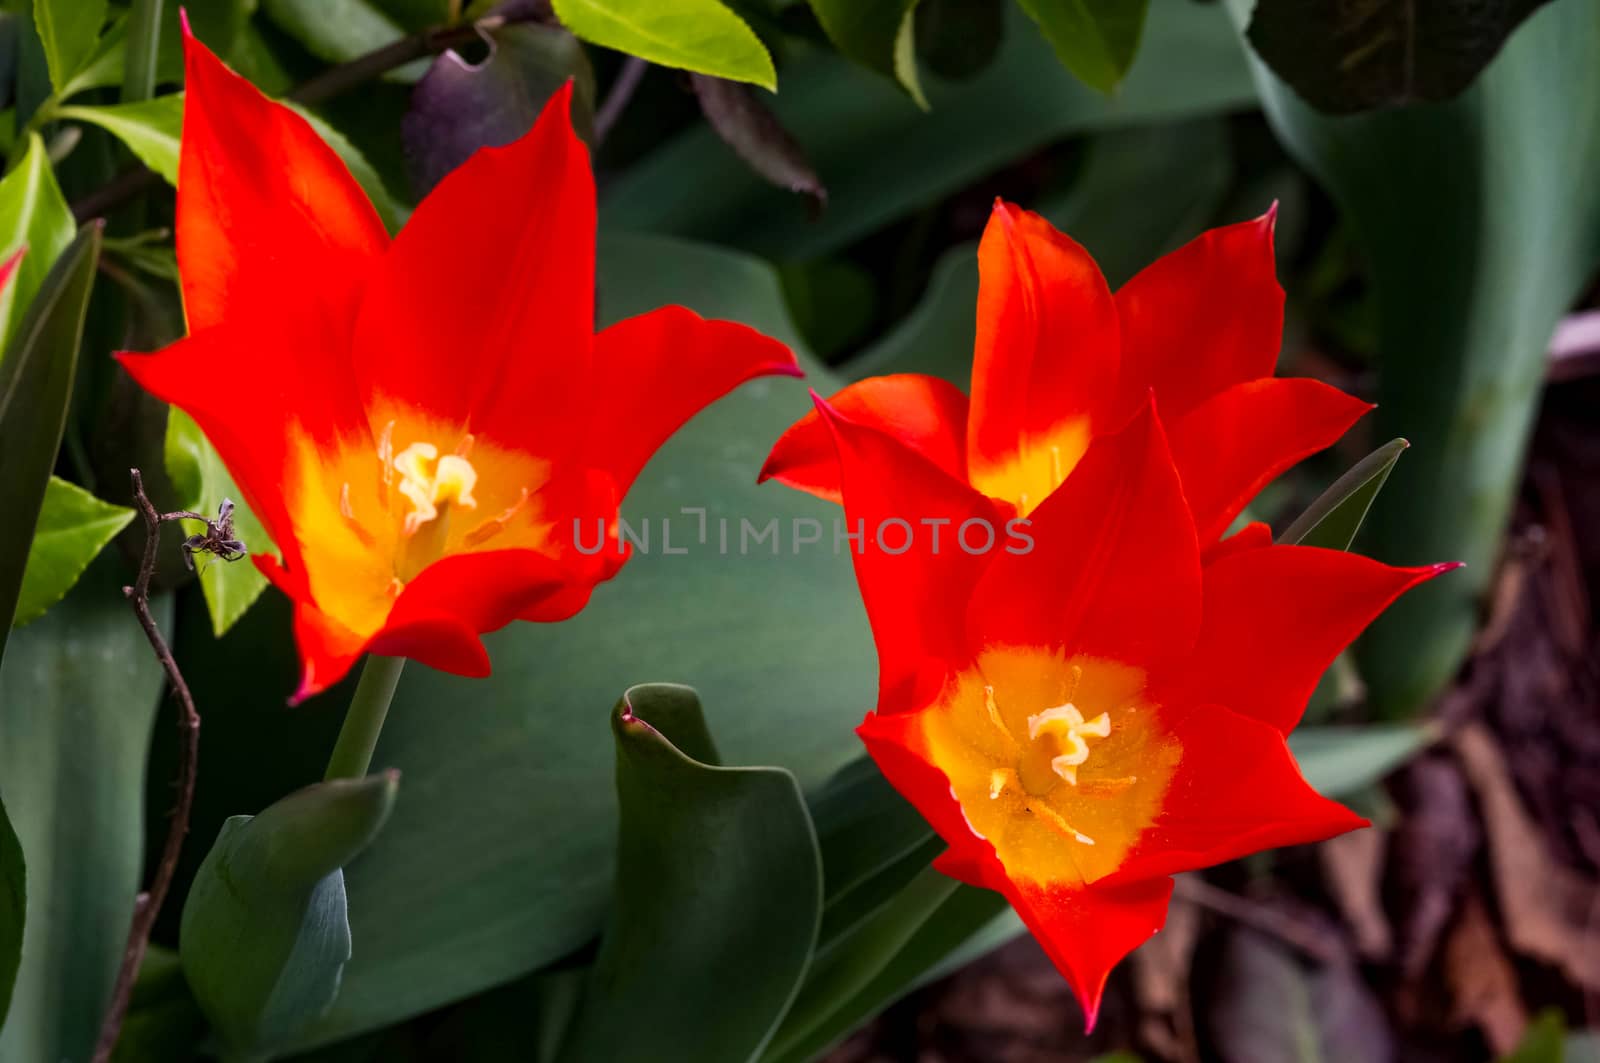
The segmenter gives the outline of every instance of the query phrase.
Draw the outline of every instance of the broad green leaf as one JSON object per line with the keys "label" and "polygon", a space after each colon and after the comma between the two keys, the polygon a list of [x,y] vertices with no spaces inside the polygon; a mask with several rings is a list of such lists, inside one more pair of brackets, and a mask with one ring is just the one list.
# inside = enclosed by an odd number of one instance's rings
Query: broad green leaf
{"label": "broad green leaf", "polygon": [[[44,279],[0,365],[0,469],[0,511],[7,518],[0,525],[0,617],[15,617],[30,547],[65,426],[87,306],[98,259],[101,233],[99,223],[90,223],[83,230]],[[4,650],[9,623],[0,624],[0,656]]]}
{"label": "broad green leaf", "polygon": [[1551,1008],[1543,1011],[1529,1024],[1518,1046],[1510,1053],[1500,1057],[1499,1063],[1566,1063],[1565,1041],[1566,1025],[1564,1017],[1559,1009]]}
{"label": "broad green leaf", "polygon": [[[1526,440],[1543,380],[1549,335],[1600,265],[1600,113],[1591,103],[1600,96],[1600,7],[1587,0],[1555,0],[1529,19],[1471,88],[1448,104],[1394,108],[1336,119],[1316,114],[1259,63],[1255,68],[1269,119],[1287,147],[1331,192],[1359,240],[1377,305],[1379,382],[1377,428],[1383,438],[1405,436],[1415,448],[1371,511],[1366,531],[1373,555],[1396,565],[1465,560],[1466,569],[1417,589],[1392,606],[1357,646],[1373,706],[1388,716],[1414,715],[1454,676],[1471,643],[1522,472]],[[1228,0],[1238,24],[1248,18],[1248,0]]]}
{"label": "broad green leaf", "polygon": [[[145,761],[165,679],[120,589],[127,575],[111,557],[98,559],[66,599],[39,621],[13,633],[0,674],[0,791],[27,860],[28,921],[10,1015],[0,1033],[0,1059],[10,1063],[89,1059],[126,938],[133,899],[143,877],[144,818],[162,819],[171,802],[170,776],[163,776],[158,787],[161,803],[144,807]],[[170,630],[170,601],[163,597],[151,602],[159,623]]]}
{"label": "broad green leaf", "polygon": [[766,47],[740,16],[718,0],[554,0],[555,13],[563,25],[579,38],[665,66],[756,84],[776,92],[776,73]]}
{"label": "broad green leaf", "polygon": [[463,9],[463,0],[374,0],[376,7],[407,30],[418,31],[449,24],[458,20]]}
{"label": "broad green leaf", "polygon": [[921,0],[915,15],[916,51],[918,58],[942,77],[958,80],[976,75],[993,61],[1000,45],[1005,23],[1005,12],[1011,0]]}
{"label": "broad green leaf", "polygon": [[1104,93],[1115,89],[1133,63],[1144,24],[1148,0],[1019,0],[1022,7],[1038,25],[1063,64],[1086,83]]}
{"label": "broad green leaf", "polygon": [[[1028,205],[1089,249],[1113,286],[1119,286],[1161,255],[1188,241],[1205,227],[1226,195],[1232,174],[1227,126],[1221,119],[1201,119],[1168,125],[1112,131],[1088,139],[1082,174],[1064,196]],[[910,314],[844,367],[853,378],[904,372],[931,373],[968,390],[974,346],[978,288],[977,241],[968,241],[948,249],[936,263],[925,294]]]}
{"label": "broad green leaf", "polygon": [[284,798],[256,816],[233,816],[225,824],[197,874],[185,901],[180,932],[180,956],[187,981],[218,1038],[232,1056],[256,1056],[277,1048],[320,1016],[336,996],[352,947],[342,869],[376,838],[393,807],[400,776],[391,770],[361,779],[317,783]]}
{"label": "broad green leaf", "polygon": [[610,227],[663,232],[742,248],[785,262],[822,257],[991,175],[1066,135],[1224,113],[1254,105],[1255,94],[1237,40],[1220,10],[1189,0],[1156,0],[1138,61],[1114,98],[1090,89],[1062,67],[1046,43],[1012,4],[1000,55],[979,76],[958,82],[924,78],[931,114],[909,106],[900,89],[837,55],[816,50],[785,66],[783,90],[770,104],[777,119],[802,147],[829,189],[829,209],[817,220],[790,193],[767,186],[708,129],[690,129],[629,168],[607,185],[601,213]]}
{"label": "broad green leaf", "polygon": [[107,13],[107,0],[33,0],[33,13],[40,40],[43,45],[52,84],[58,88],[65,85],[84,65],[95,51]]}
{"label": "broad green leaf", "polygon": [[1289,735],[1288,743],[1307,782],[1318,792],[1331,797],[1345,797],[1379,781],[1436,740],[1438,733],[1434,726],[1413,724],[1371,724],[1350,726],[1336,725],[1299,727]]}
{"label": "broad green leaf", "polygon": [[94,558],[136,515],[132,509],[103,502],[80,487],[55,477],[50,477],[28,557],[13,623],[19,625],[36,619],[65,595]]}
{"label": "broad green leaf", "polygon": [[1279,543],[1322,547],[1337,550],[1348,550],[1373,503],[1399,457],[1410,445],[1405,439],[1394,439],[1374,451],[1340,477],[1301,514],[1278,538]]}
{"label": "broad green leaf", "polygon": [[584,997],[559,1058],[579,1063],[632,1059],[746,1061],[758,1054],[791,1002],[807,967],[817,932],[822,899],[822,867],[811,821],[795,777],[782,768],[719,766],[695,692],[685,687],[655,684],[629,689],[611,716],[617,751],[617,792],[621,821],[612,913]]}
{"label": "broad green leaf", "polygon": [[88,122],[102,127],[122,141],[145,165],[159,174],[170,184],[176,185],[182,122],[182,94],[171,94],[137,102],[95,106],[66,105],[56,109],[60,119]]}
{"label": "broad green leaf", "polygon": [[885,0],[875,3],[861,3],[856,0],[809,0],[811,8],[830,39],[842,54],[876,72],[887,75],[897,81],[921,108],[927,109],[928,103],[918,79],[915,58],[915,17],[918,0]]}
{"label": "broad green leaf", "polygon": [[763,1059],[763,1063],[807,1063],[917,985],[943,962],[998,922],[1004,933],[984,943],[989,948],[1015,935],[1014,921],[1006,918],[1009,908],[1000,894],[963,885],[928,868],[898,899],[827,957],[819,956],[795,1006]]}
{"label": "broad green leaf", "polygon": [[[261,0],[261,10],[273,24],[303,45],[313,55],[329,63],[345,62],[394,42],[405,32],[370,0]],[[409,72],[408,80],[414,80],[426,66],[414,63],[402,69]]]}
{"label": "broad green leaf", "polygon": [[177,951],[153,943],[147,950],[131,993],[129,1007],[111,1063],[157,1063],[191,1058],[196,1046],[205,1042],[207,1035],[207,1024],[186,982]]}
{"label": "broad green leaf", "polygon": [[[216,514],[223,500],[233,501],[235,533],[251,553],[275,553],[268,533],[250,509],[217,452],[194,421],[175,406],[169,412],[164,450],[166,469],[181,497],[181,508],[209,515]],[[202,587],[215,635],[222,636],[251,607],[268,584],[266,578],[249,559],[229,562],[214,558],[197,559]],[[196,534],[206,529],[197,521],[180,521],[184,534]]]}
{"label": "broad green leaf", "polygon": [[72,241],[76,224],[51,168],[42,140],[35,134],[30,134],[28,147],[19,164],[0,181],[0,258],[6,258],[23,246],[28,249],[8,290],[0,291],[0,338],[9,346],[24,311],[29,307],[57,257]]}
{"label": "broad green leaf", "polygon": [[0,790],[0,1027],[4,1026],[22,954],[26,912],[26,871],[24,854],[5,809],[4,793]]}
{"label": "broad green leaf", "polygon": [[[616,802],[605,716],[593,707],[615,703],[619,686],[634,678],[694,684],[728,763],[782,765],[813,788],[861,753],[852,729],[874,697],[875,660],[849,557],[834,553],[830,535],[836,507],[796,492],[755,485],[754,473],[777,436],[810,406],[803,383],[774,378],[748,383],[698,416],[656,455],[623,505],[630,522],[652,521],[654,552],[639,552],[578,616],[559,624],[515,624],[487,638],[495,674],[471,682],[421,668],[406,672],[373,762],[405,771],[409,792],[436,795],[438,800],[400,802],[382,837],[347,873],[353,935],[358,943],[339,998],[312,1039],[323,1042],[381,1026],[522,976],[593,941],[607,910],[615,848]],[[268,786],[280,792],[319,775],[348,685],[290,714],[282,710],[297,673],[286,606],[273,594],[220,642],[199,622],[181,624],[177,652],[198,699],[230,707],[208,719],[195,833],[204,837]],[[598,252],[602,324],[670,303],[745,322],[798,347],[772,267],[748,257],[671,240],[604,235]],[[775,517],[785,528],[784,555],[737,551],[739,517],[758,523]],[[819,521],[827,541],[796,554],[786,546],[794,519]],[[809,362],[810,383],[828,393],[839,383]],[[698,517],[681,509],[707,505],[708,542],[698,541]],[[732,519],[730,550],[718,550],[718,520]],[[659,525],[670,519],[673,555],[663,554]]]}
{"label": "broad green leaf", "polygon": [[1311,0],[1257,0],[1247,34],[1256,53],[1303,98],[1323,112],[1346,113],[1383,106],[1449,99],[1462,91],[1494,57],[1521,22],[1548,0],[1451,0],[1421,4],[1380,4],[1369,7],[1322,3]]}

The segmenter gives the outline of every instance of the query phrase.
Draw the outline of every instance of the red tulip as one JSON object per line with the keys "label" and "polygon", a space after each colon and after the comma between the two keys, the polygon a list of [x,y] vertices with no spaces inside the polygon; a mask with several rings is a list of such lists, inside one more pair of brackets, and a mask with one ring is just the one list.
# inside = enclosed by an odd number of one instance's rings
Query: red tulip
{"label": "red tulip", "polygon": [[[1109,969],[1163,924],[1174,874],[1277,846],[1320,840],[1366,824],[1362,818],[1311,790],[1284,743],[1318,679],[1337,653],[1401,592],[1453,566],[1399,569],[1344,552],[1269,544],[1257,532],[1235,538],[1205,565],[1172,447],[1149,400],[1120,431],[1097,433],[1061,486],[1042,497],[1031,516],[1032,547],[969,554],[958,549],[862,550],[854,560],[880,656],[881,698],[858,732],[887,779],[918,808],[949,848],[934,865],[957,879],[1004,894],[1079,996],[1091,1027]],[[1012,511],[882,428],[900,412],[888,405],[859,420],[819,400],[819,423],[831,438],[848,523],[874,529],[891,517],[1000,520]]]}
{"label": "red tulip", "polygon": [[764,374],[800,375],[786,347],[739,324],[704,320],[682,307],[666,307],[593,333],[596,197],[586,150],[569,123],[570,86],[556,93],[532,130],[509,146],[483,149],[438,185],[392,241],[347,168],[299,115],[262,96],[192,37],[186,39],[187,91],[177,207],[177,248],[190,335],[152,356],[120,355],[122,364],[152,393],[186,410],[202,427],[284,556],[256,555],[256,564],[293,600],[303,673],[297,699],[338,681],[364,651],[407,657],[462,675],[486,675],[491,665],[478,636],[515,620],[557,620],[575,613],[623,561],[617,550],[587,556],[574,547],[575,518],[616,522],[618,503],[653,452],[690,416],[743,381]]}
{"label": "red tulip", "polygon": [[[998,200],[981,243],[976,347],[970,398],[948,382],[916,374],[863,379],[829,399],[844,416],[898,438],[935,465],[1026,517],[1067,478],[1094,439],[1125,426],[1153,391],[1203,548],[1215,543],[1258,490],[1295,463],[1336,441],[1370,406],[1316,380],[1273,378],[1282,333],[1283,293],[1275,278],[1272,239],[1275,211],[1249,222],[1212,230],[1151,265],[1113,295],[1088,252],[1037,215]],[[792,427],[776,444],[761,475],[833,500],[838,499],[838,470],[826,432],[813,412]]]}

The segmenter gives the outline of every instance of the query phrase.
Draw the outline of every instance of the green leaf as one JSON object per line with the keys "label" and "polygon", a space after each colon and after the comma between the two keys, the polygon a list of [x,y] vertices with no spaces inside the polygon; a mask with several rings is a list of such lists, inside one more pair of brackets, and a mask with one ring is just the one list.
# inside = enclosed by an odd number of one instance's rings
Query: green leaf
{"label": "green leaf", "polygon": [[1061,66],[1046,43],[1012,7],[1000,55],[977,77],[953,83],[930,76],[923,80],[933,113],[908,106],[903,91],[839,56],[816,50],[785,66],[783,91],[770,103],[776,118],[801,146],[829,189],[829,209],[816,220],[789,194],[756,177],[709,129],[691,128],[608,182],[601,211],[608,227],[668,233],[738,247],[784,262],[823,257],[962,189],[971,187],[1043,147],[1070,135],[1231,112],[1253,105],[1255,94],[1236,37],[1216,7],[1183,0],[1156,0],[1140,61],[1114,99],[1091,90]]}
{"label": "green leaf", "polygon": [[[180,508],[215,515],[224,499],[234,502],[234,531],[251,553],[275,553],[269,534],[244,501],[243,496],[217,453],[193,419],[174,406],[169,413],[164,448],[166,470],[181,498]],[[207,558],[198,561],[201,584],[215,634],[220,637],[253,605],[267,585],[266,576],[250,561],[228,562]],[[205,531],[200,521],[180,521],[186,535]]]}
{"label": "green leaf", "polygon": [[617,747],[617,793],[621,816],[615,891],[608,925],[583,1000],[560,1058],[578,1063],[629,1059],[743,1061],[756,1056],[787,1009],[806,970],[815,941],[822,898],[822,869],[812,824],[794,776],[782,768],[719,766],[697,698],[690,688],[656,684],[629,689],[611,716]]}
{"label": "green leaf", "polygon": [[1321,547],[1338,550],[1348,550],[1367,514],[1400,456],[1410,445],[1405,439],[1394,439],[1374,451],[1344,474],[1316,499],[1278,538],[1279,543]]}
{"label": "green leaf", "polygon": [[[875,690],[875,660],[849,557],[833,552],[830,530],[837,508],[801,493],[754,484],[754,472],[776,437],[811,405],[801,382],[772,378],[748,383],[698,416],[651,461],[623,505],[630,522],[651,521],[655,551],[637,554],[579,615],[560,624],[515,624],[487,638],[494,676],[469,681],[425,669],[409,670],[396,695],[374,761],[406,771],[408,791],[437,799],[401,802],[383,836],[347,873],[352,925],[358,945],[336,1005],[308,1040],[322,1042],[375,1028],[522,976],[593,941],[609,906],[617,813],[605,720],[592,707],[615,702],[619,685],[634,677],[685,682],[696,687],[728,763],[782,765],[806,787],[818,786],[861,752],[852,730]],[[230,706],[208,720],[197,832],[215,830],[224,812],[248,806],[230,795],[276,784],[282,791],[321,771],[310,751],[327,749],[348,686],[293,714],[282,711],[296,672],[287,609],[273,594],[220,643],[199,623],[181,625],[178,655],[198,699]],[[670,240],[602,234],[598,256],[602,324],[671,303],[747,323],[798,347],[772,267],[749,257]],[[738,553],[738,516],[784,526],[785,554]],[[817,548],[788,553],[792,520],[817,520],[828,538]],[[840,385],[801,353],[815,386],[826,393]],[[698,519],[681,508],[708,505],[708,543],[697,541]],[[731,516],[729,552],[718,550],[718,515]],[[670,520],[673,555],[662,554],[662,520]]]}
{"label": "green leaf", "polygon": [[[1587,0],[1555,0],[1529,19],[1471,88],[1448,104],[1395,108],[1339,119],[1316,114],[1259,63],[1256,70],[1268,116],[1285,145],[1330,191],[1358,239],[1378,308],[1379,438],[1407,437],[1415,448],[1371,511],[1366,533],[1373,555],[1395,565],[1464,560],[1468,567],[1407,594],[1374,625],[1356,648],[1374,709],[1393,717],[1415,714],[1454,676],[1470,648],[1524,465],[1525,445],[1544,378],[1550,334],[1600,265],[1600,115],[1591,102],[1600,97],[1600,8]],[[1248,0],[1228,0],[1237,23],[1248,18]],[[1541,160],[1532,176],[1523,160]]]}
{"label": "green leaf", "polygon": [[[99,253],[101,234],[99,223],[89,223],[46,276],[0,366],[0,469],[0,511],[6,518],[0,525],[0,616],[15,617],[30,547],[65,426],[87,306]],[[0,655],[4,650],[9,623],[0,625]]]}
{"label": "green leaf", "polygon": [[554,0],[555,13],[563,25],[581,39],[662,65],[755,84],[776,92],[776,73],[766,47],[741,17],[717,0]]}
{"label": "green leaf", "polygon": [[0,259],[7,258],[19,248],[28,248],[8,290],[0,291],[0,334],[8,348],[16,333],[22,312],[29,307],[56,259],[72,241],[75,230],[74,219],[56,180],[41,138],[30,133],[28,148],[18,165],[0,181]]}
{"label": "green leaf", "polygon": [[206,1023],[185,980],[177,952],[153,943],[147,950],[131,993],[129,1006],[113,1058],[113,1063],[157,1063],[163,1061],[189,1059],[206,1037]]}
{"label": "green leaf", "polygon": [[417,31],[450,24],[459,18],[463,4],[462,0],[374,0],[378,9],[409,31]]}
{"label": "green leaf", "polygon": [[1446,100],[1460,93],[1496,55],[1519,24],[1548,0],[1450,0],[1421,4],[1378,4],[1369,8],[1300,0],[1257,0],[1247,34],[1257,54],[1304,99],[1323,112],[1348,113],[1387,105]]}
{"label": "green leaf", "polygon": [[1388,775],[1438,738],[1438,730],[1430,725],[1406,724],[1370,724],[1350,726],[1337,725],[1300,727],[1290,734],[1288,742],[1306,780],[1318,792],[1331,797],[1342,797],[1359,791]]}
{"label": "green leaf", "polygon": [[1143,30],[1148,0],[1019,0],[1022,7],[1041,29],[1062,63],[1086,83],[1103,92],[1112,92],[1127,73],[1133,62]]}
{"label": "green leaf", "polygon": [[144,164],[162,176],[170,184],[176,186],[182,123],[183,94],[170,94],[137,102],[98,106],[69,105],[58,108],[56,113],[62,119],[88,122],[102,127],[122,141]]}
{"label": "green leaf", "polygon": [[1564,1063],[1566,1054],[1564,1048],[1566,1029],[1565,1018],[1559,1009],[1549,1008],[1544,1010],[1528,1025],[1520,1043],[1511,1053],[1501,1057],[1499,1063]]}
{"label": "green leaf", "polygon": [[5,809],[2,792],[0,795],[0,1028],[4,1027],[22,954],[26,911],[26,871],[24,854]]}
{"label": "green leaf", "polygon": [[983,942],[989,947],[1017,933],[1007,904],[999,894],[962,885],[928,868],[888,907],[829,954],[817,958],[804,988],[769,1051],[762,1056],[763,1063],[805,1063],[845,1037],[850,1031],[904,995],[997,923],[1004,929],[1000,939]]}
{"label": "green leaf", "polygon": [[135,516],[134,510],[101,501],[80,487],[55,477],[50,477],[29,554],[13,623],[19,625],[35,619],[57,602],[69,591],[92,560]]}
{"label": "green leaf", "polygon": [[[14,632],[0,674],[0,790],[28,863],[29,920],[9,1018],[0,1032],[0,1058],[9,1061],[88,1060],[125,944],[133,898],[142,883],[145,762],[165,677],[120,590],[126,575],[111,557],[97,559],[67,598],[38,622]],[[151,602],[161,627],[171,629],[171,601],[163,596]],[[150,806],[148,815],[161,818],[170,806],[171,789],[165,777],[159,788],[164,803]]]}
{"label": "green leaf", "polygon": [[87,62],[95,50],[107,13],[107,0],[33,0],[34,19],[44,51],[52,85],[58,88],[65,85]]}
{"label": "green leaf", "polygon": [[256,816],[233,816],[225,824],[195,878],[183,909],[179,954],[191,989],[218,1037],[233,1054],[261,1054],[277,1048],[323,1013],[337,995],[343,970],[352,950],[342,869],[373,841],[390,815],[398,788],[399,772],[390,771],[360,779],[317,783],[284,798]]}
{"label": "green leaf", "polygon": [[915,60],[915,16],[918,0],[885,0],[875,3],[861,3],[856,0],[810,0],[810,6],[829,38],[842,54],[870,69],[893,78],[922,109],[927,110],[928,104],[918,79]]}
{"label": "green leaf", "polygon": [[[405,34],[403,29],[368,0],[261,0],[261,10],[273,24],[300,43],[313,55],[329,63],[345,62],[393,43]],[[398,72],[403,80],[414,81],[425,68],[426,63],[411,63]]]}

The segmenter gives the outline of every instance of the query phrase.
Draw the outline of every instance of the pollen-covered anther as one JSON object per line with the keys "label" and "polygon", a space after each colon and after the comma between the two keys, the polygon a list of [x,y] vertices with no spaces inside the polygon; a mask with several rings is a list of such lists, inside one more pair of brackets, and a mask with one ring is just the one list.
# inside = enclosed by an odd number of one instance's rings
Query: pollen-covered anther
{"label": "pollen-covered anther", "polygon": [[397,490],[412,504],[412,510],[405,518],[404,531],[411,536],[422,526],[438,517],[441,505],[454,504],[467,508],[476,508],[476,501],[472,494],[477,482],[477,471],[466,458],[458,454],[440,456],[436,447],[430,443],[419,442],[411,444],[394,456],[392,466],[400,478]]}
{"label": "pollen-covered anther", "polygon": [[495,517],[488,519],[468,532],[463,541],[467,547],[476,547],[498,535],[515,516],[526,507],[530,497],[529,488],[522,487],[518,501]]}
{"label": "pollen-covered anther", "polygon": [[1061,778],[1073,785],[1077,786],[1077,768],[1087,761],[1090,751],[1087,739],[1091,737],[1104,738],[1109,736],[1111,727],[1109,715],[1103,712],[1088,722],[1074,704],[1067,703],[1043,711],[1028,718],[1029,740],[1037,740],[1041,735],[1050,734],[1064,747],[1064,751],[1051,759],[1051,769]]}

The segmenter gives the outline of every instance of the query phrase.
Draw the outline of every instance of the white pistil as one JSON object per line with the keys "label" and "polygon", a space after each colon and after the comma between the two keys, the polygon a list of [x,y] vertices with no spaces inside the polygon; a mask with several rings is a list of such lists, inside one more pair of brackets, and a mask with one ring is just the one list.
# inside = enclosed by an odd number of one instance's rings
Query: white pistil
{"label": "white pistil", "polygon": [[1045,710],[1028,718],[1029,739],[1036,740],[1045,732],[1053,734],[1067,747],[1067,751],[1052,758],[1050,767],[1060,777],[1073,785],[1077,784],[1077,768],[1087,761],[1089,754],[1088,737],[1104,738],[1109,736],[1111,727],[1109,715],[1103,712],[1092,720],[1086,721],[1077,707],[1071,702]]}

